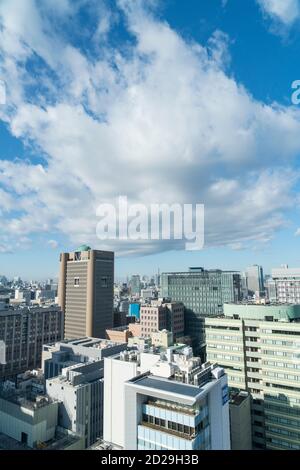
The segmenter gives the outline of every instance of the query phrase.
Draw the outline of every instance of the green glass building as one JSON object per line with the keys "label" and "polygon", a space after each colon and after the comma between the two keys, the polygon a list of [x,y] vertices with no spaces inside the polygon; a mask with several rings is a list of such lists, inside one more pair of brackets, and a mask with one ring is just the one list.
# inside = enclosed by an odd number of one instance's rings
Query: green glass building
{"label": "green glass building", "polygon": [[223,304],[227,302],[235,302],[240,300],[241,295],[240,278],[240,274],[236,272],[216,270],[206,270],[203,268],[190,268],[188,272],[163,273],[161,276],[161,288],[162,297],[170,298],[174,301],[178,301],[183,303],[185,307],[185,333],[193,338],[193,345],[195,354],[200,354],[204,351],[205,345],[205,333],[204,320],[206,316],[214,316],[222,314],[223,310]]}

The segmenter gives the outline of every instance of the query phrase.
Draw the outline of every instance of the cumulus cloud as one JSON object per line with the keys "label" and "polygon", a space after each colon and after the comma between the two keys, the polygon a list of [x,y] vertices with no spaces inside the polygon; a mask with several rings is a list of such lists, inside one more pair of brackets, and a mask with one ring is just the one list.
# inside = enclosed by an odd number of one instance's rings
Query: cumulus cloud
{"label": "cumulus cloud", "polygon": [[300,0],[257,0],[264,14],[273,20],[274,24],[272,30],[279,33],[285,31],[283,30],[287,28],[294,24],[296,20],[298,20],[300,16]]}
{"label": "cumulus cloud", "polygon": [[[8,105],[0,108],[0,117],[7,123],[13,135],[30,145],[46,162],[37,164],[29,160],[0,161],[0,219],[3,242],[23,236],[29,237],[38,233],[48,238],[51,231],[62,234],[73,244],[85,242],[96,247],[116,249],[127,254],[146,254],[163,250],[183,248],[184,242],[124,242],[105,244],[96,238],[96,208],[102,202],[114,202],[119,195],[126,195],[131,203],[205,203],[205,246],[227,246],[237,249],[267,242],[286,222],[284,214],[294,201],[294,188],[299,174],[293,170],[294,161],[300,150],[300,114],[298,109],[259,102],[227,72],[230,63],[227,37],[218,30],[206,44],[187,41],[139,1],[119,0],[118,12],[124,18],[128,36],[126,47],[111,45],[109,41],[109,23],[101,24],[100,15],[95,21],[94,35],[98,27],[108,37],[94,54],[74,46],[44,11],[56,2],[48,0],[41,4],[32,0],[25,2],[29,9],[19,12],[20,0],[4,1],[0,4],[0,33],[1,75],[6,77],[8,92]],[[79,3],[85,8],[86,1],[65,3],[65,20],[76,14]],[[31,67],[38,66],[38,73],[28,74],[29,63]],[[11,207],[12,200],[18,207],[17,211]]]}

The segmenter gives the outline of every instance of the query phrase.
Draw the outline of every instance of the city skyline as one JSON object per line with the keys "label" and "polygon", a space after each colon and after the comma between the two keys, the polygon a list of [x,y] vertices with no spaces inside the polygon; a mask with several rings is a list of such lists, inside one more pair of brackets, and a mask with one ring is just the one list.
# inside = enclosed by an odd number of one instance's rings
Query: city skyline
{"label": "city skyline", "polygon": [[[57,256],[86,242],[95,249],[116,251],[116,276],[124,278],[134,272],[149,273],[186,270],[189,266],[241,270],[252,264],[262,265],[266,273],[285,263],[297,267],[300,261],[295,254],[299,248],[299,194],[300,108],[292,103],[292,85],[298,78],[299,37],[300,33],[298,2],[285,2],[281,5],[263,0],[236,0],[190,1],[187,7],[173,0],[146,2],[142,0],[70,1],[45,0],[42,5],[34,1],[2,0],[0,7],[0,80],[6,89],[6,103],[0,103],[0,239],[1,271],[9,276],[20,275],[23,279],[57,277]],[[192,252],[184,251],[185,240],[147,240],[102,242],[96,235],[98,204],[113,203],[123,194],[130,203],[205,204],[205,245],[203,250]]]}

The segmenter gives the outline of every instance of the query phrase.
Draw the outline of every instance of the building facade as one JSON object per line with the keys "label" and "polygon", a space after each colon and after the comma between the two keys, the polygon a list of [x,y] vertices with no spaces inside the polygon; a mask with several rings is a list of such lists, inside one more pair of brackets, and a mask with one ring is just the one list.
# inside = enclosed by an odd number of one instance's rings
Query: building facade
{"label": "building facade", "polygon": [[43,352],[43,371],[46,379],[46,392],[50,398],[59,402],[59,426],[70,431],[83,438],[85,448],[90,446],[103,435],[103,392],[104,358],[117,353],[124,349],[126,344],[117,344],[110,341],[92,338],[83,338],[76,340],[61,342],[54,345],[44,345]]}
{"label": "building facade", "polygon": [[167,329],[167,315],[168,313],[166,307],[160,304],[155,302],[150,304],[141,305],[140,314],[141,336],[144,337],[150,336],[152,332],[153,333],[162,330]]}
{"label": "building facade", "polygon": [[224,318],[206,318],[207,359],[218,363],[227,373],[229,386],[235,390],[245,390],[251,394],[252,402],[252,434],[254,448],[271,449],[300,449],[300,357],[299,353],[300,339],[300,305],[282,305],[226,304],[224,308]]}
{"label": "building facade", "polygon": [[107,328],[113,327],[113,297],[114,275],[114,253],[112,252],[94,250],[84,245],[74,252],[68,253],[64,253],[60,255],[60,273],[58,295],[60,305],[65,314],[65,338],[70,339],[78,338],[87,336],[101,338],[105,337],[105,332]]}
{"label": "building facade", "polygon": [[63,340],[64,319],[62,311],[59,307],[42,308],[35,307],[29,308],[6,309],[0,312],[0,338],[1,346],[0,369],[0,380],[12,377],[31,369],[35,369],[41,366],[42,352],[43,344]]}
{"label": "building facade", "polygon": [[246,269],[246,274],[248,293],[251,295],[255,295],[256,297],[260,297],[264,292],[264,283],[263,268],[258,265],[254,265],[249,267]]}
{"label": "building facade", "polygon": [[251,414],[251,397],[249,393],[244,391],[240,391],[242,392],[231,393],[229,404],[230,418],[231,450],[252,450],[252,437]]}
{"label": "building facade", "polygon": [[285,303],[300,304],[300,268],[290,268],[286,265],[285,267],[272,270],[272,279],[274,284],[272,284],[272,299],[275,297],[277,302],[281,303]]}
{"label": "building facade", "polygon": [[230,449],[229,412],[227,379],[223,369],[207,364],[201,365],[200,359],[193,357],[191,349],[184,346],[178,349],[172,348],[154,353],[127,352],[112,358],[105,359],[105,385],[104,440],[127,450],[187,450]]}
{"label": "building facade", "polygon": [[131,295],[135,296],[139,296],[141,292],[141,280],[139,275],[133,275],[130,280],[130,285]]}
{"label": "building facade", "polygon": [[193,345],[197,354],[201,353],[205,345],[205,337],[204,318],[207,316],[214,316],[223,313],[223,302],[235,302],[239,300],[241,295],[240,286],[240,277],[239,273],[233,272],[227,272],[219,270],[205,270],[202,268],[190,268],[190,272],[174,273],[163,273],[161,276],[162,296],[184,304],[185,310],[185,334],[190,335],[193,339]]}

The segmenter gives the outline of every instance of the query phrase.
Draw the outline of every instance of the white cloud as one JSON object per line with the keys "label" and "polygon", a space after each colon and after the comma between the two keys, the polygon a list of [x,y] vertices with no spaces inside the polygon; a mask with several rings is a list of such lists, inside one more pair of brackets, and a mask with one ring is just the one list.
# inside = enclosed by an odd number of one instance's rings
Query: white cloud
{"label": "white cloud", "polygon": [[59,245],[57,241],[55,240],[49,240],[48,243],[49,246],[54,249],[57,249]]}
{"label": "white cloud", "polygon": [[257,0],[263,12],[276,22],[281,23],[284,27],[291,26],[300,16],[300,4],[299,0]]}
{"label": "white cloud", "polygon": [[[27,236],[38,233],[48,237],[51,231],[65,235],[73,245],[84,242],[105,248],[96,238],[96,207],[102,202],[112,201],[120,195],[127,195],[131,202],[204,203],[206,207],[206,245],[211,246],[227,245],[235,249],[267,242],[286,222],[284,214],[294,201],[293,190],[298,174],[290,169],[300,149],[300,112],[296,109],[258,102],[226,72],[229,61],[227,38],[218,31],[206,46],[186,41],[166,23],[158,20],[140,6],[124,0],[118,2],[127,16],[127,27],[136,40],[125,53],[106,44],[97,57],[91,57],[75,48],[51,28],[32,0],[30,6],[33,20],[27,25],[24,18],[31,13],[24,11],[22,20],[18,19],[17,0],[1,3],[0,18],[4,24],[2,35],[4,43],[12,45],[8,49],[0,44],[0,53],[3,58],[2,74],[7,76],[10,109],[2,111],[2,118],[9,123],[12,133],[19,138],[33,143],[46,160],[46,165],[36,165],[28,161],[0,162],[0,182],[2,189],[3,209],[12,213],[0,214],[0,222],[3,227],[3,238]],[[48,64],[43,75],[51,100],[42,94],[28,99],[26,91],[27,80],[24,64],[36,53]],[[128,253],[150,253],[154,251],[183,247],[183,243],[145,243],[118,244],[114,247]],[[14,213],[9,204],[12,198],[18,203],[18,212]],[[53,47],[59,43],[59,55]],[[35,84],[34,74],[29,78]]]}

